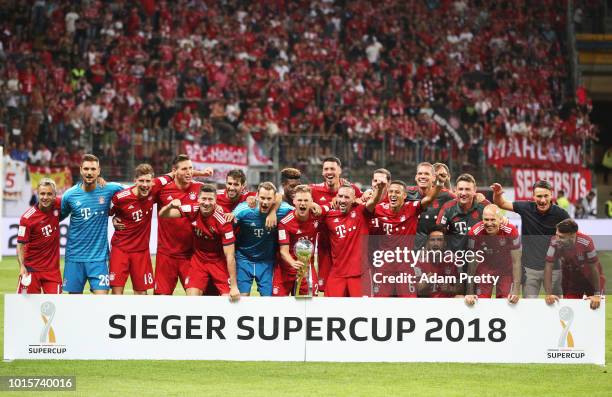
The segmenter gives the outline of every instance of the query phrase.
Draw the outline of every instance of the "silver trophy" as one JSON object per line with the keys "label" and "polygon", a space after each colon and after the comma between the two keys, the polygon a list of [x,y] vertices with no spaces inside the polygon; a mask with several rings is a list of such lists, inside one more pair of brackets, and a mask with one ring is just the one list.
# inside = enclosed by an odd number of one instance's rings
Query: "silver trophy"
{"label": "silver trophy", "polygon": [[[303,297],[308,298],[314,295],[312,274],[310,270],[310,264],[315,252],[315,247],[309,240],[303,239],[297,242],[294,246],[294,250],[297,260],[303,264],[303,267],[297,271],[296,278],[296,282],[294,288],[294,297]],[[308,288],[306,294],[300,294],[300,288],[304,277],[307,281],[307,286]]]}

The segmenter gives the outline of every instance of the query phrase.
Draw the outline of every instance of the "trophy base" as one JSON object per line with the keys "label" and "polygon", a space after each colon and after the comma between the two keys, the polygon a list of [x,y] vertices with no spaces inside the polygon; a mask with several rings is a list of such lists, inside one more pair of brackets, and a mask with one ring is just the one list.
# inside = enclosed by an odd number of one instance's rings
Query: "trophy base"
{"label": "trophy base", "polygon": [[297,295],[293,297],[296,299],[309,299],[314,297],[314,295]]}

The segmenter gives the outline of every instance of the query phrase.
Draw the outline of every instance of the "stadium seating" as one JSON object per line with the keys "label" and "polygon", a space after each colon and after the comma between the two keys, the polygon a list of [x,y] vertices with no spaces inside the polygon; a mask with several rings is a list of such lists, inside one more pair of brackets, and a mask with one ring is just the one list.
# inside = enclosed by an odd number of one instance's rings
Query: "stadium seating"
{"label": "stadium seating", "polygon": [[[100,155],[112,178],[124,176],[135,162],[150,161],[158,171],[166,168],[182,140],[201,142],[244,142],[248,133],[258,140],[279,139],[282,165],[314,162],[334,149],[354,164],[389,163],[413,163],[422,160],[454,159],[458,164],[482,165],[485,142],[510,134],[561,141],[591,139],[597,131],[589,121],[590,104],[583,89],[576,97],[569,91],[565,44],[565,3],[551,0],[534,3],[520,0],[510,2],[457,0],[315,1],[213,2],[144,0],[140,1],[40,2],[10,2],[1,9],[0,56],[0,119],[3,143],[8,150],[39,164],[48,161],[36,155],[41,142],[49,142],[53,164],[78,164],[79,152],[90,151]],[[458,133],[468,150],[459,150],[451,135],[432,116],[444,117]]]}

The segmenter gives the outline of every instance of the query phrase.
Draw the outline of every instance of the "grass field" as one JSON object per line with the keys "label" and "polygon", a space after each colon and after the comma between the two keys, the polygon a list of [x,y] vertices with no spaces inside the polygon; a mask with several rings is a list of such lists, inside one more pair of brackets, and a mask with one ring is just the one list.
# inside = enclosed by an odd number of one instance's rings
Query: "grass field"
{"label": "grass field", "polygon": [[[602,396],[612,396],[612,376],[608,372],[608,366],[582,365],[521,365],[412,363],[408,364],[384,363],[302,363],[199,361],[18,361],[0,363],[0,376],[15,375],[73,375],[77,377],[77,395],[139,395],[172,396],[196,395],[217,396],[275,396],[280,395],[323,396],[338,395],[361,396],[396,395],[464,396],[468,394],[475,396],[499,395]],[[14,258],[5,258],[0,264],[0,292],[15,293],[18,267]],[[606,363],[612,359],[612,306],[609,301],[606,310]],[[612,252],[599,253],[608,280],[612,280]],[[0,324],[4,324],[4,295],[0,310]],[[21,392],[17,395],[38,394]],[[3,349],[3,332],[0,347]],[[76,392],[65,392],[66,396]]]}

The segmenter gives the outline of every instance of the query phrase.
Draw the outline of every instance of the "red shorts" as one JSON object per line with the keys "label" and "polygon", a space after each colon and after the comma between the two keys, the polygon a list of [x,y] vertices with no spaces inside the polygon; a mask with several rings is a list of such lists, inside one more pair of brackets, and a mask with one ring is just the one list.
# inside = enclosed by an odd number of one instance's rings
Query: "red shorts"
{"label": "red shorts", "polygon": [[[506,298],[510,295],[513,282],[513,277],[509,275],[500,276],[500,277],[496,285],[496,298]],[[494,284],[489,283],[484,283],[476,285],[476,295],[480,298],[491,298]]]}
{"label": "red shorts", "polygon": [[581,293],[564,293],[563,296],[564,299],[583,299],[585,294]]}
{"label": "red shorts", "polygon": [[17,293],[36,294],[41,294],[41,289],[44,294],[62,294],[62,279],[59,268],[58,270],[43,272],[30,272],[31,276],[31,281],[30,285],[26,287],[21,284],[21,276],[19,276]]}
{"label": "red shorts", "polygon": [[[377,297],[390,297],[394,296],[397,297],[416,298],[417,296],[416,284],[412,284],[407,281],[405,282],[391,282],[383,280],[384,281],[379,280],[379,277],[384,276],[400,276],[402,272],[392,272],[376,272],[372,273],[372,296]],[[374,277],[375,273],[380,273],[380,276]],[[376,281],[382,281],[377,283]]]}
{"label": "red shorts", "polygon": [[318,285],[320,291],[325,291],[327,280],[332,264],[331,252],[330,249],[323,249],[323,251],[319,245],[318,262]]}
{"label": "red shorts", "polygon": [[329,274],[326,281],[325,297],[363,297],[363,282],[361,276],[349,277],[337,277]]}
{"label": "red shorts", "polygon": [[584,295],[591,296],[596,292],[592,286],[587,280],[583,282],[569,282],[563,283],[562,288],[564,298],[573,299],[582,299]]}
{"label": "red shorts", "polygon": [[[277,264],[274,269],[273,282],[273,296],[286,296],[293,295],[295,286],[296,278],[296,274],[289,274],[282,266]],[[317,273],[316,272],[313,265],[311,264],[312,283],[313,293],[312,291],[313,296],[317,296],[319,289]],[[302,281],[300,288],[300,294],[306,295],[308,291],[307,279],[305,277]]]}
{"label": "red shorts", "polygon": [[190,258],[183,258],[171,257],[158,252],[157,252],[154,280],[155,284],[154,291],[155,295],[172,295],[179,279],[184,288],[186,283],[185,281],[188,275],[190,264]]}
{"label": "red shorts", "polygon": [[124,287],[129,274],[131,278],[134,291],[145,291],[153,288],[153,270],[149,250],[137,252],[127,252],[118,247],[112,247],[110,254],[109,278],[111,287]]}
{"label": "red shorts", "polygon": [[185,289],[194,288],[204,291],[209,284],[210,279],[216,288],[218,295],[229,294],[230,290],[229,283],[229,274],[227,269],[227,265],[225,261],[214,261],[203,263],[192,257],[191,264],[187,278],[185,282]]}

